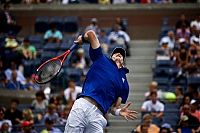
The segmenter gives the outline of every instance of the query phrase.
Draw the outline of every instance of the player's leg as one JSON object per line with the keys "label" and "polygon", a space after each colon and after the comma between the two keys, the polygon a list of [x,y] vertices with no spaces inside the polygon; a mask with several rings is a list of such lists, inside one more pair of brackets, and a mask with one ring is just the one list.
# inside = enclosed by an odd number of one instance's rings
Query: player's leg
{"label": "player's leg", "polygon": [[101,111],[94,105],[93,105],[89,108],[90,109],[86,111],[86,115],[88,122],[88,124],[85,129],[84,133],[103,133],[103,129],[105,128],[107,124],[107,120],[104,117]]}
{"label": "player's leg", "polygon": [[65,128],[65,132],[63,133],[83,133],[85,128],[87,124],[87,121],[85,115],[85,107],[83,107],[83,104],[81,100],[79,99],[75,101],[73,106],[68,117],[67,122]]}

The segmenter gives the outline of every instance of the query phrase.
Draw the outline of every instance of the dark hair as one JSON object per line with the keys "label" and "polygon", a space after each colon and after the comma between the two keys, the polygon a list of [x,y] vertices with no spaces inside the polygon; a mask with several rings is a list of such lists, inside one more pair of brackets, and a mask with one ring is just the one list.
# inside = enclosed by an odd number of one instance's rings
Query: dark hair
{"label": "dark hair", "polygon": [[167,130],[167,133],[171,133],[170,129],[165,127],[161,127],[159,133],[162,133],[162,130]]}
{"label": "dark hair", "polygon": [[41,96],[43,98],[41,99],[46,99],[45,95],[43,91],[40,91],[36,92],[35,96],[37,97]]}
{"label": "dark hair", "polygon": [[1,106],[0,109],[0,113],[1,111],[4,115],[5,111],[5,108]]}
{"label": "dark hair", "polygon": [[154,92],[154,91],[150,93],[150,96],[155,95],[157,96],[157,92]]}
{"label": "dark hair", "polygon": [[8,2],[7,2],[3,5],[3,9],[9,8],[10,7],[10,3]]}
{"label": "dark hair", "polygon": [[11,102],[12,104],[13,102],[16,103],[18,105],[20,103],[18,99],[12,99]]}

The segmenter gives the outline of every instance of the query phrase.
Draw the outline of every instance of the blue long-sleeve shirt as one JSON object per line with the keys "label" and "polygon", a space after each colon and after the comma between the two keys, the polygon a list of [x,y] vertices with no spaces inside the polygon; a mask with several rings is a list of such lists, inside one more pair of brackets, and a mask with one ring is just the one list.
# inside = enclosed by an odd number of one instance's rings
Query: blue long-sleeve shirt
{"label": "blue long-sleeve shirt", "polygon": [[83,90],[80,96],[81,97],[86,96],[91,98],[95,100],[102,108],[104,112],[103,111],[104,114],[108,112],[108,111],[112,105],[114,103],[117,101],[118,97],[122,97],[122,103],[125,103],[128,97],[129,91],[129,87],[126,76],[126,73],[128,73],[128,69],[126,68],[122,68],[118,69],[116,63],[109,58],[104,55],[103,54],[101,48],[93,49],[90,46],[90,52],[89,50],[90,57],[93,62],[89,71],[86,77],[86,79],[83,85]]}

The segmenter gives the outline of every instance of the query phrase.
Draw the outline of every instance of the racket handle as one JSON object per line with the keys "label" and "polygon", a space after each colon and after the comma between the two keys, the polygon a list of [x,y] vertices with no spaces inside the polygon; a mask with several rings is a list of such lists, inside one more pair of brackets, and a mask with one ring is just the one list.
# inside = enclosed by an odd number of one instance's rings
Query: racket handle
{"label": "racket handle", "polygon": [[70,51],[74,50],[78,45],[76,43],[72,43],[74,44],[70,47]]}

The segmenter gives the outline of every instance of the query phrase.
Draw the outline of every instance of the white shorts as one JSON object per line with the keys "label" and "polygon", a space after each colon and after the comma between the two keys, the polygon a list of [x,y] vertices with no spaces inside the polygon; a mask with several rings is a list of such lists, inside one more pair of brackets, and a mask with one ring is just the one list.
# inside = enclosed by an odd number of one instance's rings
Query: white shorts
{"label": "white shorts", "polygon": [[104,117],[102,112],[94,105],[88,101],[83,98],[80,98],[76,100],[72,108],[68,117],[67,122],[65,128],[65,132],[63,133],[103,133],[103,129],[105,128],[107,124],[107,120]]}

